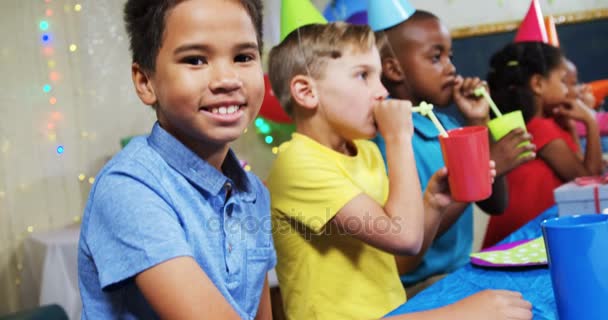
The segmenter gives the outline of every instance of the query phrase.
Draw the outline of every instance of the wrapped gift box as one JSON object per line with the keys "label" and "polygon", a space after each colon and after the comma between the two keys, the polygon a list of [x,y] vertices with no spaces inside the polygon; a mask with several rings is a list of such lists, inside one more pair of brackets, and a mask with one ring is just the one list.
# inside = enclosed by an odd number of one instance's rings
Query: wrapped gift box
{"label": "wrapped gift box", "polygon": [[575,181],[570,182],[559,187],[554,190],[554,195],[558,208],[559,215],[563,216],[581,214],[604,213],[608,213],[608,186],[606,177],[585,177],[575,179]]}

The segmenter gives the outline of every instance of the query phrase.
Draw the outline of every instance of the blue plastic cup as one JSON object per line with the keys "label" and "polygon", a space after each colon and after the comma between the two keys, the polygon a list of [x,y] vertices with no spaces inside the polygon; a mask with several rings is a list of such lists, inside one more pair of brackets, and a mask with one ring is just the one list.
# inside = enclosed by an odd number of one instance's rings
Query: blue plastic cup
{"label": "blue plastic cup", "polygon": [[548,256],[549,266],[558,315],[560,320],[593,320],[608,319],[608,215],[600,214],[590,214],[586,215],[564,216],[543,221],[541,225]]}

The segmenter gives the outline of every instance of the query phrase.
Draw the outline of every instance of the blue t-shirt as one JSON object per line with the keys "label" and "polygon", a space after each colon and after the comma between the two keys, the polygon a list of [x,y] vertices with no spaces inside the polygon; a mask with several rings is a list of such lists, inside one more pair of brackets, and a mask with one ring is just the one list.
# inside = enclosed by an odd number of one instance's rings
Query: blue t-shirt
{"label": "blue t-shirt", "polygon": [[243,170],[231,150],[223,164],[223,174],[204,161],[162,128],[156,123],[149,137],[136,137],[102,169],[93,186],[86,206],[82,223],[78,254],[79,284],[83,305],[82,319],[153,319],[158,318],[135,284],[134,275],[167,260],[181,256],[190,256],[196,261],[241,318],[253,319],[256,315],[266,274],[276,263],[276,255],[272,240],[268,192],[259,179]]}
{"label": "blue t-shirt", "polygon": [[[407,286],[414,284],[434,275],[451,272],[466,264],[469,260],[469,255],[472,249],[473,237],[473,223],[472,206],[469,205],[458,219],[447,231],[434,241],[427,251],[420,265],[413,271],[401,277],[402,282]],[[418,174],[422,190],[426,189],[427,183],[435,172],[445,165],[443,159],[438,136],[439,132],[429,118],[413,112],[414,134],[412,141]],[[447,108],[435,108],[433,111],[446,130],[462,127],[464,123],[462,116],[456,106],[451,106]],[[378,146],[386,162],[385,141],[379,134],[374,140]]]}

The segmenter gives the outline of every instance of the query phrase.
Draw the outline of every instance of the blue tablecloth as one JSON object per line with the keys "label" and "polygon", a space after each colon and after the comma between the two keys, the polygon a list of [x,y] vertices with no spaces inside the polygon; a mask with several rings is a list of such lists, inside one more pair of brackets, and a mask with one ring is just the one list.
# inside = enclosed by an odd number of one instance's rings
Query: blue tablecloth
{"label": "blue tablecloth", "polygon": [[[531,302],[533,306],[534,320],[557,320],[557,311],[548,267],[538,267],[493,269],[476,267],[469,263],[420,293],[410,300],[387,315],[389,316],[433,309],[453,303],[477,292],[487,289],[503,289],[521,292],[525,299]],[[501,243],[513,242],[519,240],[536,238],[542,235],[540,224],[543,220],[557,216],[557,207],[554,206],[544,212],[535,219],[505,239]]]}

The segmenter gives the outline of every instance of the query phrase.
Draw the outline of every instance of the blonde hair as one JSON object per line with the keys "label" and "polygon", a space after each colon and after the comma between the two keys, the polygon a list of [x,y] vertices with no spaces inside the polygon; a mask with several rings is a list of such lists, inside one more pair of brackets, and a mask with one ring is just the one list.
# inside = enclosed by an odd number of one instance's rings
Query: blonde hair
{"label": "blonde hair", "polygon": [[347,49],[355,53],[366,52],[375,46],[375,37],[368,25],[354,25],[343,22],[334,22],[326,24],[313,24],[304,26],[291,33],[278,45],[271,49],[269,56],[269,69],[268,74],[272,88],[282,107],[289,115],[293,115],[293,109],[295,104],[290,91],[290,82],[296,75],[307,75],[316,79],[323,79],[326,65],[329,60],[341,58]]}
{"label": "blonde hair", "polygon": [[390,43],[389,42],[387,33],[383,30],[381,31],[375,32],[376,45],[378,49],[381,59],[383,59],[394,56],[393,52],[393,48],[392,48]]}

